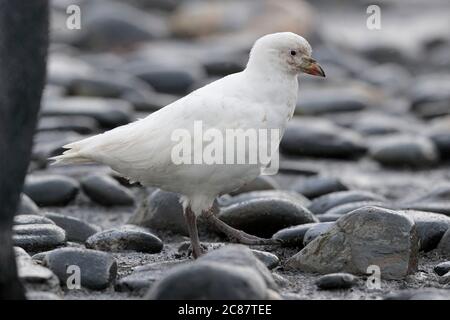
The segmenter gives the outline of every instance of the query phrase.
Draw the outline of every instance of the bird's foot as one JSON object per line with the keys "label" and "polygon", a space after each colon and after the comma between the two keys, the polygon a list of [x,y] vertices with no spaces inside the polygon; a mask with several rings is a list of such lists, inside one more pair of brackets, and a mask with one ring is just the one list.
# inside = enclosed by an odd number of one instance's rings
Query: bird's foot
{"label": "bird's foot", "polygon": [[195,259],[207,253],[208,249],[207,245],[200,243],[198,247],[194,250],[194,248],[191,243],[187,241],[182,244],[178,249],[179,253],[184,255],[185,254],[188,256],[192,255]]}

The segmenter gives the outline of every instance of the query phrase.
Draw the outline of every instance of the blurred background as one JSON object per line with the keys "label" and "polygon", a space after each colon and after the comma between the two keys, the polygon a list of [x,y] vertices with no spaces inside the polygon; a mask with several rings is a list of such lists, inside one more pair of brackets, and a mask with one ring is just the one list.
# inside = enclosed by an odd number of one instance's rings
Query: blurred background
{"label": "blurred background", "polygon": [[[59,153],[61,145],[129,122],[153,112],[195,89],[220,77],[242,70],[245,66],[251,46],[259,36],[276,31],[291,31],[302,35],[312,44],[314,56],[326,71],[327,79],[320,79],[306,75],[300,76],[300,95],[293,122],[281,147],[285,160],[294,157],[295,162],[281,161],[283,166],[335,176],[361,187],[376,189],[390,197],[406,196],[412,190],[418,192],[450,177],[444,161],[450,156],[450,3],[444,0],[419,1],[389,0],[377,2],[381,10],[380,30],[370,30],[367,26],[369,1],[331,1],[272,0],[256,1],[143,0],[123,1],[100,0],[53,0],[52,5],[51,47],[48,80],[34,152],[32,170],[47,167],[47,157]],[[81,30],[70,30],[66,26],[69,15],[66,10],[73,3],[81,9]]]}

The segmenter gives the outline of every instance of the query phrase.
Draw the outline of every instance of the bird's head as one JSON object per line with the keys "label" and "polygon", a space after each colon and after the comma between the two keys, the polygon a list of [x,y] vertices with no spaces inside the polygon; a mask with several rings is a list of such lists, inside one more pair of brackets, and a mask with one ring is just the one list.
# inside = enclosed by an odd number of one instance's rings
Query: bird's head
{"label": "bird's head", "polygon": [[263,68],[268,66],[293,74],[305,73],[318,76],[325,77],[325,74],[322,68],[311,56],[312,50],[310,44],[302,37],[294,33],[288,32],[280,32],[266,35],[258,39],[255,43],[251,51],[248,66],[259,68]]}

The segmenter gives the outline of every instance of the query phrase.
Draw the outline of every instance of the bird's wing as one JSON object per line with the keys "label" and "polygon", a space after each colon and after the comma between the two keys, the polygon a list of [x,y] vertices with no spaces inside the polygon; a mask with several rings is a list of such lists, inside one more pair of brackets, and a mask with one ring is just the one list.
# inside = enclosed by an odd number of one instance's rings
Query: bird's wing
{"label": "bird's wing", "polygon": [[256,105],[250,101],[237,96],[226,95],[215,88],[204,87],[156,112],[145,118],[124,126],[119,127],[99,135],[66,146],[77,150],[80,155],[109,165],[113,168],[120,171],[127,168],[131,170],[164,168],[168,168],[172,162],[171,154],[174,146],[179,142],[171,138],[173,134],[179,130],[184,130],[194,137],[194,122],[201,121],[203,131],[214,128],[223,132],[227,129],[233,129],[237,128],[244,129],[253,127]]}

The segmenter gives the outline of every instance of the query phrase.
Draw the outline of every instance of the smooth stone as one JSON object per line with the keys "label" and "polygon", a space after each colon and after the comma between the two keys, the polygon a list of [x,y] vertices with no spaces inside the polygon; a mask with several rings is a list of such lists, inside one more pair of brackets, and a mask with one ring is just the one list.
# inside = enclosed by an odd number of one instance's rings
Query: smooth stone
{"label": "smooth stone", "polygon": [[408,204],[403,204],[399,206],[399,208],[404,209],[422,211],[443,214],[447,216],[450,216],[450,201],[443,201],[439,202],[428,202],[420,203],[420,202]]}
{"label": "smooth stone", "polygon": [[372,144],[370,148],[370,156],[379,163],[386,166],[400,166],[423,167],[429,166],[439,162],[439,154],[433,142],[428,138],[421,136],[391,135],[380,139]]}
{"label": "smooth stone", "polygon": [[89,117],[83,116],[47,116],[43,117],[39,120],[37,129],[39,132],[48,131],[54,131],[59,132],[64,131],[75,132],[81,134],[91,134],[99,130],[97,121]]}
{"label": "smooth stone", "polygon": [[141,43],[156,39],[162,38],[167,36],[169,31],[167,24],[162,15],[154,14],[148,11],[140,10],[126,3],[118,2],[110,2],[105,6],[103,3],[89,2],[84,5],[83,27],[73,42],[76,46],[84,49],[99,50],[123,50],[127,48],[132,48]]}
{"label": "smooth stone", "polygon": [[351,126],[353,129],[361,134],[368,136],[384,135],[397,133],[402,132],[408,132],[410,129],[411,121],[404,120],[394,116],[389,116],[383,113],[368,113],[363,115],[356,119],[356,121],[353,117]]}
{"label": "smooth stone", "polygon": [[198,262],[208,262],[217,263],[223,265],[227,264],[233,267],[247,267],[252,269],[254,273],[260,274],[269,289],[277,290],[277,287],[271,273],[263,262],[246,246],[238,244],[233,244],[231,245],[227,245],[211,251],[197,259]]}
{"label": "smooth stone", "polygon": [[401,211],[409,216],[414,220],[418,234],[420,243],[420,250],[427,252],[432,250],[436,248],[445,233],[450,227],[450,217],[441,214],[411,210]]}
{"label": "smooth stone", "polygon": [[374,207],[364,207],[340,218],[330,230],[316,238],[298,253],[288,260],[287,267],[305,272],[314,272],[324,274],[339,272],[346,272],[354,274],[366,274],[368,266],[377,265],[381,270],[381,277],[385,279],[402,279],[417,270],[418,262],[419,241],[414,221],[408,216],[391,210]]}
{"label": "smooth stone", "polygon": [[197,76],[193,73],[187,71],[189,70],[182,70],[162,68],[158,69],[151,66],[147,69],[144,65],[144,69],[141,68],[135,75],[136,76],[150,85],[158,92],[172,94],[180,94],[178,95],[186,94],[191,88],[197,79]]}
{"label": "smooth stone", "polygon": [[333,208],[341,205],[355,202],[368,201],[382,201],[386,200],[383,197],[367,191],[352,190],[348,191],[342,191],[330,193],[319,197],[313,200],[310,206],[308,206],[308,209],[315,214],[323,214]]}
{"label": "smooth stone", "polygon": [[328,121],[305,118],[301,120],[296,119],[290,122],[281,141],[280,150],[284,153],[300,156],[335,158],[356,158],[366,153],[367,148],[364,141],[360,135],[355,132],[339,127]]}
{"label": "smooth stone", "polygon": [[53,221],[45,217],[36,215],[18,215],[14,217],[14,225],[23,225],[48,224],[55,224]]}
{"label": "smooth stone", "polygon": [[398,292],[388,294],[383,298],[386,300],[445,300],[449,301],[450,297],[449,291],[444,289],[428,288],[420,288],[418,289],[410,289],[402,290]]}
{"label": "smooth stone", "polygon": [[95,174],[82,178],[80,181],[82,189],[87,196],[93,201],[99,204],[106,206],[130,206],[134,204],[134,199],[133,195],[129,190],[122,186],[113,178],[106,175],[102,175]]}
{"label": "smooth stone", "polygon": [[303,206],[308,206],[311,201],[302,195],[295,192],[296,191],[276,190],[263,190],[261,191],[255,191],[243,193],[237,195],[232,197],[222,197],[218,199],[219,205],[224,207],[246,201],[256,199],[283,199],[290,200],[299,204]]}
{"label": "smooth stone", "polygon": [[277,239],[282,241],[281,244],[282,246],[293,247],[298,247],[302,248],[304,241],[304,237],[307,231],[314,226],[319,223],[307,223],[305,224],[299,225],[286,228],[280,230],[273,235],[272,238]]}
{"label": "smooth stone", "polygon": [[13,227],[13,241],[14,245],[22,248],[28,252],[37,252],[55,248],[64,244],[66,240],[66,235],[63,229],[53,224],[28,224],[24,225],[17,225]]}
{"label": "smooth stone", "polygon": [[450,257],[450,229],[448,229],[443,236],[440,241],[438,245],[438,248],[439,252],[443,254],[445,258],[446,257]]}
{"label": "smooth stone", "polygon": [[340,89],[332,88],[314,88],[314,90],[303,90],[300,98],[297,103],[295,110],[295,115],[318,115],[326,113],[344,112],[355,111],[360,111],[370,107],[371,103],[370,99],[365,95],[360,92],[350,88],[351,89],[339,88]]}
{"label": "smooth stone", "polygon": [[450,261],[447,261],[440,263],[434,267],[434,271],[437,275],[442,276],[450,272]]}
{"label": "smooth stone", "polygon": [[354,210],[367,206],[374,206],[381,207],[389,209],[393,209],[392,206],[380,201],[355,201],[357,202],[344,203],[344,204],[333,207],[325,212],[323,215],[336,216],[341,216],[349,213]]}
{"label": "smooth stone", "polygon": [[337,221],[340,217],[341,219],[342,215],[332,214],[322,214],[317,216],[319,221],[322,222],[330,222]]}
{"label": "smooth stone", "polygon": [[405,91],[405,89],[409,87],[412,78],[410,74],[407,69],[398,64],[394,63],[385,63],[380,65],[376,65],[369,69],[362,71],[361,76],[364,80],[371,84],[378,86],[390,93],[401,93]]}
{"label": "smooth stone", "polygon": [[93,235],[86,240],[86,247],[91,249],[114,252],[127,251],[133,251],[149,253],[157,253],[161,251],[163,247],[163,243],[159,238],[148,231],[147,229],[131,225],[124,225],[119,227],[102,231]]}
{"label": "smooth stone", "polygon": [[444,159],[448,159],[450,156],[450,123],[449,125],[449,129],[445,131],[433,131],[428,133],[428,136],[430,140],[434,143],[439,152],[441,158]]}
{"label": "smooth stone", "polygon": [[27,290],[34,290],[50,292],[60,292],[59,283],[58,279],[54,273],[49,269],[34,262],[29,255],[24,252],[21,248],[15,247],[17,270],[19,278],[25,286]]}
{"label": "smooth stone", "polygon": [[117,274],[117,264],[115,259],[109,254],[99,251],[76,248],[60,248],[47,253],[43,261],[43,264],[53,271],[58,277],[62,285],[66,285],[68,278],[72,275],[68,271],[68,267],[73,265],[78,267],[80,271],[81,286],[95,290],[102,290],[110,286],[115,281]]}
{"label": "smooth stone", "polygon": [[145,295],[148,291],[151,286],[156,282],[162,279],[167,273],[171,268],[190,263],[193,261],[191,260],[175,260],[173,261],[168,261],[156,262],[148,264],[134,268],[132,273],[128,275],[117,280],[115,286],[115,290],[121,292],[129,292],[135,295]]}
{"label": "smooth stone", "polygon": [[188,231],[183,212],[183,208],[181,202],[180,195],[176,193],[168,192],[158,189],[151,194],[145,201],[145,205],[138,208],[128,222],[128,223],[152,229],[153,230],[169,231],[177,234],[188,235]]}
{"label": "smooth stone", "polygon": [[423,117],[432,117],[450,114],[448,106],[450,99],[450,75],[437,73],[435,74],[429,74],[417,77],[414,82],[415,84],[411,89],[411,110]]}
{"label": "smooth stone", "polygon": [[269,237],[279,230],[290,226],[313,222],[318,222],[317,218],[307,209],[298,203],[287,199],[253,199],[222,208],[218,216],[223,221],[233,227],[251,234],[263,237]]}
{"label": "smooth stone", "polygon": [[276,190],[280,188],[278,184],[272,177],[268,176],[258,176],[256,179],[229,193],[230,195],[235,196],[239,194],[244,193],[255,191],[270,190]]}
{"label": "smooth stone", "polygon": [[65,230],[66,236],[67,241],[78,242],[84,243],[89,237],[96,233],[100,231],[100,228],[74,217],[56,213],[46,213],[44,217],[48,218],[61,228]]}
{"label": "smooth stone", "polygon": [[129,102],[118,99],[111,99],[91,97],[70,97],[59,99],[46,101],[43,106],[42,111],[42,115],[53,116],[83,116],[90,117],[96,120],[101,127],[108,128],[112,128],[129,123],[134,120],[133,108]]}
{"label": "smooth stone", "polygon": [[40,206],[62,206],[66,205],[74,199],[78,193],[79,189],[79,185],[77,181],[68,177],[60,175],[47,175],[43,176],[27,176],[24,186],[23,191],[26,194],[35,202]]}
{"label": "smooth stone", "polygon": [[39,208],[34,201],[29,198],[26,194],[22,193],[21,192],[19,207],[17,211],[17,215],[39,215],[41,214]]}
{"label": "smooth stone", "polygon": [[253,248],[252,252],[259,260],[263,262],[265,266],[269,269],[272,269],[278,266],[280,262],[280,260],[276,255],[269,252],[257,250],[254,250]]}
{"label": "smooth stone", "polygon": [[310,199],[316,198],[329,193],[348,190],[347,186],[343,184],[339,178],[318,176],[316,177],[300,178],[290,187],[297,192]]}
{"label": "smooth stone", "polygon": [[171,271],[161,280],[151,287],[151,288],[145,299],[152,300],[238,300],[252,299],[259,300],[266,299],[268,294],[267,286],[262,277],[251,268],[243,266],[234,266],[227,264],[223,264],[212,262],[198,262],[196,263],[178,267]]}
{"label": "smooth stone", "polygon": [[303,246],[307,246],[309,243],[322,234],[327,232],[328,231],[334,226],[335,222],[322,222],[314,225],[309,228],[304,235],[303,240]]}
{"label": "smooth stone", "polygon": [[331,273],[333,274],[328,274],[321,277],[315,281],[316,286],[323,290],[348,289],[355,285],[357,281],[357,278],[351,274],[345,273]]}
{"label": "smooth stone", "polygon": [[27,300],[35,300],[39,301],[48,300],[62,300],[62,298],[58,295],[54,293],[42,291],[28,291],[27,290],[26,295]]}

